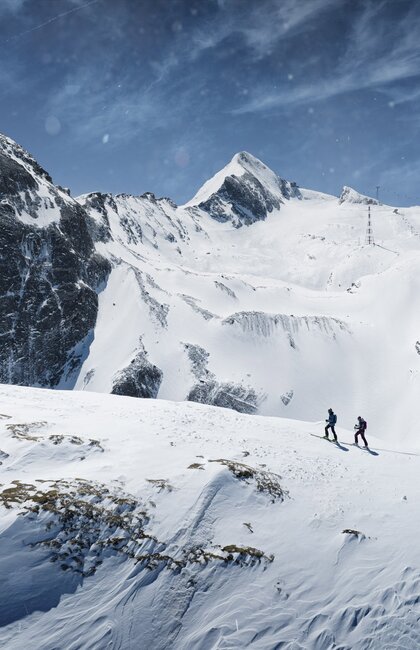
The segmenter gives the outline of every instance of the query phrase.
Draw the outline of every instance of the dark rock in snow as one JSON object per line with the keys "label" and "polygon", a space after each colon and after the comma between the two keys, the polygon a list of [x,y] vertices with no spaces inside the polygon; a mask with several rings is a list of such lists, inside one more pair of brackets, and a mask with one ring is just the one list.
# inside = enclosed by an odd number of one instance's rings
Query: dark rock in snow
{"label": "dark rock in snow", "polygon": [[200,346],[192,344],[185,344],[184,346],[191,364],[191,369],[194,376],[199,379],[208,374],[207,367],[208,360],[209,354],[205,349]]}
{"label": "dark rock in snow", "polygon": [[281,395],[281,400],[285,406],[287,406],[293,398],[294,392],[293,390],[289,390],[291,391],[287,391],[285,394]]}
{"label": "dark rock in snow", "polygon": [[[198,203],[198,207],[207,212],[213,218],[221,222],[231,221],[236,228],[245,225],[250,225],[256,221],[263,220],[275,209],[279,209],[283,202],[293,197],[302,198],[296,183],[288,182],[273,174],[263,163],[246,152],[235,155],[234,160],[244,169],[244,173],[238,175],[234,173],[227,175],[218,190],[202,202]],[[270,174],[271,185],[270,190],[261,179],[266,174]]]}
{"label": "dark rock in snow", "polygon": [[239,412],[251,414],[256,412],[258,408],[258,397],[255,391],[251,388],[247,388],[241,385],[228,382],[220,383],[213,379],[206,380],[202,380],[193,387],[187,398],[190,401],[232,409]]}
{"label": "dark rock in snow", "polygon": [[221,282],[217,281],[215,281],[214,285],[222,291],[226,293],[232,298],[236,300],[238,298],[237,297],[234,291],[229,288],[228,286]]}
{"label": "dark rock in snow", "polygon": [[[91,235],[94,241],[108,242],[112,238],[110,225],[107,211],[108,206],[117,213],[119,211],[112,195],[96,192],[86,196],[83,206],[90,216],[89,223]],[[92,213],[96,215],[96,219],[92,218]]]}
{"label": "dark rock in snow", "polygon": [[113,394],[144,398],[156,398],[162,381],[163,375],[162,371],[156,366],[149,362],[144,351],[142,349],[126,368],[119,372],[115,378],[111,393]]}

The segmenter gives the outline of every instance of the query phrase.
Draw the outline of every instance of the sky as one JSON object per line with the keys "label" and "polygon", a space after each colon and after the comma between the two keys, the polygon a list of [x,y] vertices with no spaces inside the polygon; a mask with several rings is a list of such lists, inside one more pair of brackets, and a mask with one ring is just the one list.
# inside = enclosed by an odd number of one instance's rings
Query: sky
{"label": "sky", "polygon": [[379,199],[394,205],[420,204],[420,3],[415,0],[0,0],[0,130],[30,151],[58,184],[69,187],[74,195],[94,191],[141,193],[148,191],[184,203],[238,151],[249,151],[286,179],[312,189],[338,195],[345,184],[374,197],[379,186]]}

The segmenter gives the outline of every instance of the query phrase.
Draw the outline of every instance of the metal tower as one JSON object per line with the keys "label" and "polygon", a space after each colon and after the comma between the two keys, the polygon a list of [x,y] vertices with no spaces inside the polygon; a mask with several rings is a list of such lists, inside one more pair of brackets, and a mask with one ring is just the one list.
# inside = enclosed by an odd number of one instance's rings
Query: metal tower
{"label": "metal tower", "polygon": [[368,207],[368,216],[366,233],[365,240],[365,244],[370,245],[374,245],[374,240],[372,224],[371,218],[371,214],[370,205]]}

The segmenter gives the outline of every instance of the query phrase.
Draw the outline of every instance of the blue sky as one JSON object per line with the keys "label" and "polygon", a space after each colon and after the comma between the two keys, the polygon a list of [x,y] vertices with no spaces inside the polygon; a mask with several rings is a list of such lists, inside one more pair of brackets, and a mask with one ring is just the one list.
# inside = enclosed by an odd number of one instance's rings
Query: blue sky
{"label": "blue sky", "polygon": [[0,129],[28,149],[59,183],[70,187],[74,195],[96,190],[139,194],[147,190],[182,203],[238,151],[249,150],[282,176],[303,186],[337,194],[345,183],[373,196],[379,184],[381,200],[398,205],[420,204],[420,2],[410,0],[0,0]]}

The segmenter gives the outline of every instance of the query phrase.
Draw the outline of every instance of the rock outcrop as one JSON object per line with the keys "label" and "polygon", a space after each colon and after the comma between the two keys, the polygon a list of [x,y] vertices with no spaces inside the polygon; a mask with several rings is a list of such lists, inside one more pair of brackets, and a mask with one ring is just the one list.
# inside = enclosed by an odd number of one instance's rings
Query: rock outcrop
{"label": "rock outcrop", "polygon": [[96,320],[98,304],[98,292],[106,280],[110,267],[109,262],[96,253],[89,227],[90,218],[80,205],[52,184],[50,176],[20,147],[7,138],[0,136],[0,383],[6,383],[52,387],[60,385],[71,387],[80,364],[87,353]]}

